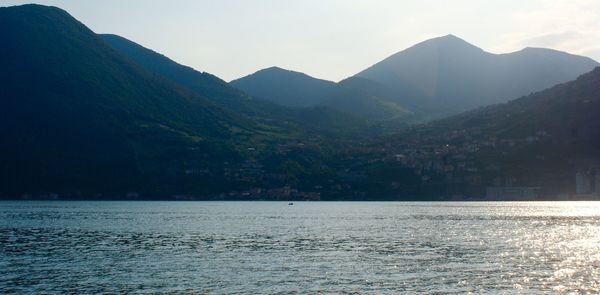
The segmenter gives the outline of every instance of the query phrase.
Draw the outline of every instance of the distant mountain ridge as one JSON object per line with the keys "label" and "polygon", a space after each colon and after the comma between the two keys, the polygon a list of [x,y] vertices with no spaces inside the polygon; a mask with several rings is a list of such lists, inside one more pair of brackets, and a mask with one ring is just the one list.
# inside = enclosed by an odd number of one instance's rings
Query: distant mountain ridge
{"label": "distant mountain ridge", "polygon": [[514,98],[547,88],[559,83],[569,81],[599,65],[596,61],[586,57],[578,56],[550,49],[530,48],[507,54],[491,54],[453,35],[427,40],[395,54],[353,76],[359,77],[383,84],[397,94],[393,97],[398,103],[412,109],[418,109],[442,115],[453,114],[481,106],[504,102]]}
{"label": "distant mountain ridge", "polygon": [[271,67],[230,82],[230,84],[254,96],[266,99],[280,105],[295,107],[327,106],[333,109],[367,119],[376,120],[384,120],[408,115],[410,112],[392,102],[371,93],[365,93],[357,91],[334,82],[315,78],[306,74],[277,67]]}
{"label": "distant mountain ridge", "polygon": [[338,83],[314,78],[302,73],[272,67],[229,82],[234,86],[250,94],[283,105],[297,107],[324,105],[371,120],[387,120],[400,117],[424,120],[439,118],[482,106],[503,102],[574,79],[579,75],[589,71],[599,64],[592,59],[549,49],[529,48],[506,54],[495,54],[489,53],[453,35],[449,35],[422,42],[395,54],[349,78],[343,80]]}
{"label": "distant mountain ridge", "polygon": [[[141,67],[157,76],[173,82],[179,86],[187,89],[200,96],[205,97],[213,103],[226,109],[238,112],[266,125],[278,125],[290,129],[286,133],[301,130],[305,131],[332,132],[338,133],[363,127],[364,122],[350,115],[323,107],[324,106],[308,105],[302,109],[290,108],[255,97],[252,97],[212,74],[198,71],[190,67],[177,63],[161,54],[120,36],[109,34],[101,34],[101,38],[121,54]],[[340,126],[345,126],[347,130],[340,130]]]}

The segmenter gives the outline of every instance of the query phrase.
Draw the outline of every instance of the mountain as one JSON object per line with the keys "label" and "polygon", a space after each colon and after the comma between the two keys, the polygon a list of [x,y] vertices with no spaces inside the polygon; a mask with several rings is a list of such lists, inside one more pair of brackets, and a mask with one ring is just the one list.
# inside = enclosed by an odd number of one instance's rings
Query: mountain
{"label": "mountain", "polygon": [[276,67],[271,67],[230,82],[234,86],[253,96],[260,97],[280,105],[292,107],[304,107],[323,106],[362,118],[373,120],[388,120],[393,118],[407,116],[409,112],[393,102],[369,93],[367,94],[344,87],[334,82],[315,78],[305,74]]}
{"label": "mountain", "polygon": [[313,106],[321,103],[337,92],[336,83],[330,81],[314,78],[303,73],[287,70],[277,67],[271,67],[239,79],[229,82],[234,86],[254,96],[261,97],[269,100],[281,105],[293,107],[304,107]]}
{"label": "mountain", "polygon": [[449,35],[425,41],[398,53],[339,83],[314,78],[302,73],[271,67],[233,81],[229,84],[253,96],[260,97],[283,106],[298,107],[321,105],[370,120],[381,121],[397,119],[407,122],[420,122],[455,114],[481,106],[499,103],[571,80],[599,65],[591,59],[554,50],[538,48],[527,48],[517,52],[505,54],[495,54],[489,53],[453,35]]}
{"label": "mountain", "polygon": [[354,144],[339,151],[341,155],[352,155],[346,158],[347,164],[338,175],[344,184],[337,194],[339,198],[355,198],[363,200],[373,198],[397,200],[565,200],[576,193],[589,195],[579,197],[596,200],[600,177],[600,67],[573,80],[505,103],[480,108],[443,119],[415,125],[393,135],[380,137],[371,142]]}
{"label": "mountain", "polygon": [[576,80],[554,86],[548,89],[519,98],[506,103],[482,108],[426,125],[428,129],[444,133],[454,130],[463,129],[476,129],[487,136],[501,138],[514,139],[533,138],[543,136],[550,140],[549,145],[540,145],[537,154],[542,154],[548,151],[564,150],[570,152],[563,154],[557,153],[555,161],[561,161],[569,157],[575,158],[600,157],[600,66],[592,71],[580,76]]}
{"label": "mountain", "polygon": [[0,8],[0,38],[3,44],[0,48],[0,157],[0,186],[3,192],[78,191],[82,190],[111,192],[146,189],[160,191],[152,182],[159,178],[164,186],[173,185],[178,181],[175,176],[183,172],[180,156],[187,155],[195,161],[209,165],[208,157],[215,161],[235,156],[234,149],[227,143],[253,133],[254,123],[243,116],[217,106],[209,100],[150,73],[120,55],[95,34],[64,11],[57,8],[36,5]]}
{"label": "mountain", "polygon": [[527,137],[538,131],[543,131],[555,137],[561,144],[578,145],[582,147],[600,144],[600,66],[593,70],[580,76],[575,80],[556,85],[548,89],[515,99],[505,103],[481,108],[429,124],[428,127],[459,128],[476,128],[491,136],[506,137]]}
{"label": "mountain", "polygon": [[227,109],[236,111],[271,129],[279,129],[281,134],[298,133],[304,133],[304,136],[315,136],[325,133],[329,135],[334,134],[338,136],[345,134],[350,134],[365,128],[367,126],[361,120],[341,112],[313,105],[302,108],[292,108],[273,103],[269,101],[250,96],[217,77],[205,72],[200,72],[190,67],[177,63],[161,54],[120,36],[109,34],[98,35],[112,47],[125,57],[147,71],[159,77],[170,81],[200,96],[205,97],[215,104]]}
{"label": "mountain", "polygon": [[187,88],[195,93],[203,96],[216,102],[232,107],[239,105],[243,105],[245,101],[251,99],[248,95],[231,86],[226,82],[215,76],[209,73],[198,71],[190,67],[177,63],[163,55],[120,36],[112,34],[100,34],[99,37],[120,53],[130,60],[141,66],[146,70]]}
{"label": "mountain", "polygon": [[[479,185],[484,186],[498,185],[496,180],[501,179],[515,186],[540,187],[542,193],[541,197],[550,197],[560,194],[569,195],[575,193],[575,176],[578,171],[600,171],[600,67],[573,80],[502,104],[485,107],[445,119],[414,127],[395,140],[388,141],[399,147],[408,143],[415,144],[424,154],[428,150],[436,152],[422,158],[434,163],[443,159],[444,167],[453,167],[451,179],[462,177],[466,179],[477,177]],[[455,169],[459,165],[463,165],[463,171]],[[450,185],[457,186],[457,180]],[[405,151],[396,151],[399,155]],[[427,175],[425,171],[421,171],[422,175]]]}
{"label": "mountain", "polygon": [[[319,181],[331,173],[322,162],[339,145],[346,145],[350,140],[372,135],[374,130],[355,117],[320,106],[299,109],[289,108],[251,97],[214,76],[180,65],[161,55],[118,36],[99,36],[61,9],[38,5],[24,5],[0,9],[0,65],[0,198],[23,195],[43,196],[56,193],[65,198],[101,198],[122,197],[128,192],[148,198],[167,198],[172,195],[217,196],[258,186],[267,188],[301,182],[307,189],[315,186],[303,177]],[[293,171],[302,171],[302,177]]]}
{"label": "mountain", "polygon": [[[337,83],[315,79],[300,73],[271,69],[276,75],[268,79],[283,84],[287,78],[296,100],[310,93],[326,93],[307,107],[285,107],[244,93],[214,76],[178,64],[164,56],[117,36],[98,36],[61,9],[37,5],[0,8],[0,187],[0,198],[30,194],[38,197],[56,194],[73,198],[107,198],[127,195],[159,198],[182,197],[221,199],[275,199],[287,192],[290,199],[413,199],[436,198],[480,192],[500,177],[509,179],[511,184],[546,188],[550,192],[570,193],[576,172],[600,170],[600,115],[600,68],[571,81],[506,103],[483,107],[445,119],[411,127],[390,136],[384,123],[367,125],[358,116],[371,120],[390,121],[431,114],[418,99],[407,100],[425,92],[408,81],[394,83],[356,76]],[[467,56],[473,56],[481,50],[471,47]],[[544,51],[555,61],[556,52]],[[426,101],[435,106],[435,96]],[[408,112],[403,105],[415,104]],[[387,136],[374,138],[383,130]],[[459,41],[455,47],[463,48]]]}
{"label": "mountain", "polygon": [[574,79],[579,75],[591,70],[599,64],[591,59],[554,50],[538,48],[527,48],[520,51],[506,54],[491,54],[453,35],[449,35],[428,40],[395,54],[351,77],[366,79],[384,85],[390,99],[411,110],[424,112],[438,117],[450,114],[454,114],[477,107],[498,103],[550,87],[556,84]]}

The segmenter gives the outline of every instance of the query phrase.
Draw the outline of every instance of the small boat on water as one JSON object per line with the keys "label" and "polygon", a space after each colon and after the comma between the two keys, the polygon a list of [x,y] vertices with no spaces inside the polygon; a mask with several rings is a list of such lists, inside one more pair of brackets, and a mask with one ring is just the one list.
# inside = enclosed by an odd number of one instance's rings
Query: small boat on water
{"label": "small boat on water", "polygon": [[290,206],[295,204],[292,202],[291,202],[287,204],[290,205]]}

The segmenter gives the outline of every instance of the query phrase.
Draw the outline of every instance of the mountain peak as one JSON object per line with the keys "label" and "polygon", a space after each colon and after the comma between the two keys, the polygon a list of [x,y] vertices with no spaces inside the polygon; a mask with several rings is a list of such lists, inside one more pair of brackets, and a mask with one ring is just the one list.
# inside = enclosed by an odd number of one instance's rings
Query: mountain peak
{"label": "mountain peak", "polygon": [[555,52],[561,52],[559,51],[554,49],[538,47],[531,47],[529,46],[524,48],[520,51],[538,51]]}
{"label": "mountain peak", "polygon": [[460,38],[455,35],[451,34],[446,34],[448,35],[441,36],[434,39],[451,40],[464,40]]}
{"label": "mountain peak", "polygon": [[463,39],[452,34],[447,35],[438,37],[426,40],[414,46],[414,47],[418,47],[432,45],[445,49],[453,48],[460,49],[476,49],[479,51],[484,51],[476,46],[468,42]]}
{"label": "mountain peak", "polygon": [[282,75],[291,74],[296,74],[294,73],[300,74],[300,73],[287,69],[276,66],[272,66],[270,67],[264,68],[255,72],[254,74],[275,74],[279,75],[284,74]]}
{"label": "mountain peak", "polygon": [[278,67],[269,67],[230,82],[231,85],[255,97],[266,99],[281,105],[295,107],[304,107],[313,106],[326,99],[329,94],[336,91],[337,85],[333,82],[312,77],[304,73],[285,69]]}
{"label": "mountain peak", "polygon": [[232,81],[240,80],[247,77],[256,76],[267,76],[286,77],[290,78],[294,77],[298,78],[317,79],[304,73],[283,68],[276,66],[272,66],[270,67],[259,70],[254,73],[244,77]]}
{"label": "mountain peak", "polygon": [[272,67],[268,67],[261,70],[262,71],[289,71],[289,70],[276,66],[270,66]]}
{"label": "mountain peak", "polygon": [[534,57],[551,59],[555,60],[559,59],[574,58],[578,59],[581,63],[596,64],[598,63],[595,60],[589,57],[575,55],[570,53],[548,48],[534,47],[526,47],[520,50],[509,54],[526,56],[530,57]]}
{"label": "mountain peak", "polygon": [[19,5],[3,7],[0,7],[0,11],[7,11],[15,12],[26,13],[26,15],[31,16],[41,13],[59,13],[63,15],[70,16],[67,12],[60,8],[53,6],[49,6],[37,4],[25,4],[23,5]]}
{"label": "mountain peak", "polygon": [[517,97],[574,79],[580,74],[591,70],[598,64],[591,59],[549,49],[529,48],[510,54],[491,54],[475,46],[452,34],[427,40],[395,54],[355,75],[383,84],[398,92],[413,88],[411,101],[414,105],[432,112],[438,112],[446,114],[458,112],[484,105],[503,102],[512,97]]}
{"label": "mountain peak", "polygon": [[57,9],[61,10],[58,8],[53,6],[49,6],[37,4],[35,4],[31,3],[33,4],[13,5],[15,6],[0,7],[0,9],[12,9],[10,10],[19,9]]}

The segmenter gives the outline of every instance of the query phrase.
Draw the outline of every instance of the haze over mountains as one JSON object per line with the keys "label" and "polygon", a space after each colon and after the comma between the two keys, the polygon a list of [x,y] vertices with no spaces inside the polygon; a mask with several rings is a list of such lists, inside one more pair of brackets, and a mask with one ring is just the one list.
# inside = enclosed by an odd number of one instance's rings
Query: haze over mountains
{"label": "haze over mountains", "polygon": [[[518,97],[567,81],[593,69],[598,64],[591,59],[546,49],[528,49],[503,55],[490,54],[451,35],[419,43],[339,83],[317,79],[304,74],[273,67],[228,83],[215,76],[181,65],[160,54],[117,35],[97,35],[61,9],[37,5],[0,8],[0,161],[0,197],[53,194],[71,197],[141,195],[156,198],[176,196],[217,199],[275,199],[279,198],[312,199],[439,199],[454,194],[480,196],[485,186],[500,175],[518,176],[523,185],[555,183],[557,191],[568,192],[576,167],[568,159],[599,157],[600,77],[597,69],[573,81],[523,98]],[[406,128],[406,124],[438,118],[481,106],[488,106],[440,121]],[[531,177],[537,164],[544,167],[544,177]],[[481,179],[477,185],[458,181],[457,177]],[[496,141],[502,149],[490,151],[485,144]],[[551,163],[540,160],[560,156],[565,160]],[[510,147],[501,145],[500,139],[515,143]],[[537,161],[522,160],[533,153]],[[540,138],[530,146],[527,138]]]}
{"label": "haze over mountains", "polygon": [[442,112],[443,108],[455,113],[476,107],[498,103],[550,87],[556,84],[574,79],[581,74],[591,70],[599,64],[589,58],[541,48],[527,48],[520,51],[506,54],[492,54],[474,46],[453,35],[449,35],[425,41],[393,55],[354,76],[364,78],[384,84],[391,89],[400,93],[407,93],[406,87],[415,94],[407,96],[399,102],[422,109]]}
{"label": "haze over mountains", "polygon": [[[252,95],[265,98],[280,104],[290,106],[303,106],[319,104],[331,105],[331,100],[338,96],[343,89],[355,96],[359,96],[373,104],[383,103],[389,107],[393,106],[407,113],[417,114],[423,118],[438,118],[482,106],[504,102],[529,93],[541,90],[556,84],[574,79],[579,75],[593,69],[598,63],[590,58],[568,54],[560,51],[538,48],[527,48],[517,52],[505,54],[494,54],[486,52],[453,35],[449,35],[428,40],[395,54],[384,60],[337,84],[312,78],[304,74],[270,68],[230,82],[235,86]],[[390,119],[385,116],[373,116],[367,113],[354,112],[370,119]],[[339,99],[331,106],[343,110],[344,101]],[[398,116],[401,112],[390,116]]]}

